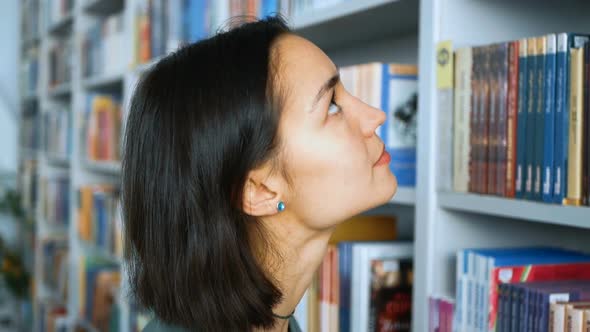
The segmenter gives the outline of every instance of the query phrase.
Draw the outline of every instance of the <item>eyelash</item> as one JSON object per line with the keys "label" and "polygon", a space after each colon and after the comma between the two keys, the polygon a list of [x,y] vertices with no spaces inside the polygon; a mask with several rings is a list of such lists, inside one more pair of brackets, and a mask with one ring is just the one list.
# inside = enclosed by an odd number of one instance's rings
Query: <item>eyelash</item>
{"label": "eyelash", "polygon": [[[340,106],[335,103],[334,98],[331,99],[330,105],[328,109],[328,116],[331,116],[336,115],[342,112],[342,110]],[[338,112],[331,112],[331,110],[335,107],[337,111]]]}

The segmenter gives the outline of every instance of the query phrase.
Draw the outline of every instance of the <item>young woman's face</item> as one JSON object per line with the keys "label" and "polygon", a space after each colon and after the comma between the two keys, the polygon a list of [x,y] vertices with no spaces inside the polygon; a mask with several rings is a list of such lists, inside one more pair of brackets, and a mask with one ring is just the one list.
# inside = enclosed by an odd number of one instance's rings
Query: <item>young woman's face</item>
{"label": "young woman's face", "polygon": [[389,201],[397,190],[397,181],[389,167],[389,155],[384,152],[384,144],[374,131],[385,121],[385,113],[364,103],[346,91],[339,80],[336,66],[317,46],[300,37],[288,35],[278,40],[276,46],[280,63],[278,79],[286,96],[285,107],[282,112],[279,131],[283,144],[282,156],[292,182],[283,197],[288,209],[309,226],[315,229],[327,229],[352,216]]}

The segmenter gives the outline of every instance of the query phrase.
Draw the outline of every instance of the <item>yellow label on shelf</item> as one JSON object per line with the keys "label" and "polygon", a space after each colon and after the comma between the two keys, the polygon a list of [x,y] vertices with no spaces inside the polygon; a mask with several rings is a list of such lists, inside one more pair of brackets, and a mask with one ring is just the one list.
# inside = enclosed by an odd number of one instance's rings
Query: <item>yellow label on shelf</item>
{"label": "yellow label on shelf", "polygon": [[436,55],[436,59],[437,89],[448,89],[453,87],[453,62],[452,41],[444,41],[437,45]]}

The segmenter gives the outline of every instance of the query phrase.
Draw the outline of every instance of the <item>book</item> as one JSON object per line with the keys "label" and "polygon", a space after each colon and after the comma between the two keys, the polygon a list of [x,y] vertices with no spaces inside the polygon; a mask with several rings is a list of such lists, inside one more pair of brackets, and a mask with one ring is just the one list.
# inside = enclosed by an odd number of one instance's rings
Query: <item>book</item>
{"label": "book", "polygon": [[120,160],[121,139],[122,131],[121,97],[116,94],[92,93],[88,95],[82,126],[86,129],[86,145],[85,152],[87,160],[96,161],[116,161]]}
{"label": "book", "polygon": [[587,153],[590,152],[590,112],[589,114],[590,106],[590,43],[584,43],[584,64],[583,93],[584,97],[583,108],[583,120],[582,131],[583,135],[582,142],[582,204],[585,205],[590,205],[589,189],[590,183],[590,155]]}
{"label": "book", "polygon": [[542,192],[541,188],[542,178],[541,171],[543,162],[543,158],[545,127],[545,86],[546,80],[545,75],[546,71],[547,51],[547,36],[536,37],[537,48],[536,69],[535,75],[537,92],[536,93],[537,100],[534,115],[535,131],[534,136],[535,146],[533,154],[533,192],[532,199],[538,201],[542,201]]}
{"label": "book", "polygon": [[435,297],[430,297],[429,300],[429,317],[428,332],[439,332],[440,330],[440,316],[439,305],[440,299],[439,299]]}
{"label": "book", "polygon": [[418,94],[418,73],[416,65],[383,64],[382,110],[387,114],[382,133],[385,145],[392,158],[390,164],[391,171],[396,175],[398,186],[415,186],[416,180],[416,161]]}
{"label": "book", "polygon": [[555,34],[548,34],[545,40],[546,44],[546,49],[544,77],[545,82],[544,91],[544,123],[543,148],[541,174],[541,184],[542,188],[541,192],[543,201],[549,203],[553,202],[553,188],[554,180],[553,180],[555,136],[555,117],[556,65],[556,56],[557,42]]}
{"label": "book", "polygon": [[584,332],[584,314],[585,310],[590,309],[590,305],[586,305],[582,304],[578,305],[574,304],[567,304],[565,309],[566,311],[566,332]]}
{"label": "book", "polygon": [[583,135],[582,131],[584,118],[583,109],[583,70],[584,48],[571,48],[570,95],[569,135],[568,157],[567,196],[563,203],[570,205],[580,205],[582,200],[582,190],[581,186],[582,176],[582,143]]}
{"label": "book", "polygon": [[529,38],[527,41],[527,79],[528,83],[527,88],[527,94],[526,136],[525,163],[526,162],[524,183],[525,189],[523,198],[530,199],[534,198],[533,184],[534,180],[534,163],[536,140],[535,142],[536,113],[538,98],[537,62],[538,58],[537,42],[535,38]]}
{"label": "book", "polygon": [[[567,179],[568,161],[569,139],[569,119],[571,82],[571,49],[582,47],[589,39],[589,35],[570,33],[562,33],[558,35],[558,68],[557,85],[556,116],[556,140],[555,153],[556,167],[555,171],[556,177],[556,182],[554,188],[556,196],[554,200],[557,204],[562,204],[567,195]],[[563,74],[559,75],[560,67]]]}
{"label": "book", "polygon": [[448,41],[439,43],[437,50],[437,100],[439,112],[439,148],[440,154],[437,181],[438,190],[449,191],[453,188],[453,161],[454,157],[453,148],[453,82],[453,58],[452,43]]}
{"label": "book", "polygon": [[470,176],[470,165],[471,143],[470,145],[472,108],[471,97],[472,65],[473,57],[471,48],[461,48],[455,51],[454,99],[453,130],[454,128],[453,145],[453,189],[457,192],[466,192],[469,190]]}
{"label": "book", "polygon": [[[486,189],[483,193],[495,195],[497,191],[498,179],[497,181],[498,156],[500,116],[501,112],[505,110],[506,104],[502,105],[502,92],[500,87],[504,78],[501,68],[503,63],[507,56],[507,44],[494,44],[489,47],[489,55],[490,59],[488,79],[489,88],[489,101],[487,121],[487,144],[485,164],[485,175],[487,185]],[[503,97],[506,98],[505,92]]]}
{"label": "book", "polygon": [[350,331],[367,331],[369,324],[370,300],[370,282],[371,278],[370,261],[376,259],[411,259],[413,256],[413,244],[405,242],[360,242],[353,245],[352,252],[352,270],[351,285],[356,286],[351,289],[351,303],[354,304],[351,308]]}
{"label": "book", "polygon": [[507,113],[505,116],[501,116],[501,121],[506,118],[506,124],[501,126],[501,133],[500,137],[501,147],[499,151],[499,158],[498,182],[500,186],[497,192],[498,196],[511,197],[515,197],[517,154],[517,138],[519,102],[519,41],[514,41],[509,44],[508,65],[507,90],[507,99],[506,103]]}
{"label": "book", "polygon": [[412,260],[388,259],[374,259],[370,261],[371,273],[371,294],[368,331],[382,332],[389,331],[411,331],[412,296],[412,288],[413,284],[412,269]]}
{"label": "book", "polygon": [[525,191],[526,157],[526,141],[527,135],[526,126],[528,122],[527,118],[528,110],[528,62],[527,64],[528,57],[527,50],[528,52],[527,39],[521,39],[519,42],[518,78],[518,104],[517,127],[516,163],[515,196],[517,198],[524,198]]}

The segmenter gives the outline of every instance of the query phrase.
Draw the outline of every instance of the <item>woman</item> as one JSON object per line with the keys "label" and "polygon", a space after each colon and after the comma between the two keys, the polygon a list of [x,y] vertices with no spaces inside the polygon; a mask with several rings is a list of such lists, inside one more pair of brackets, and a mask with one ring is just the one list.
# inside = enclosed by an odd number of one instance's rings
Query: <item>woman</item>
{"label": "woman", "polygon": [[148,325],[147,331],[181,330],[208,331],[299,331],[292,314],[322,260],[334,228],[344,220],[361,212],[389,201],[396,191],[397,183],[388,166],[390,158],[374,131],[385,121],[385,114],[349,94],[339,80],[337,68],[321,50],[308,41],[291,33],[280,18],[270,18],[246,24],[183,48],[160,61],[140,82],[133,97],[127,124],[123,166],[123,203],[128,264],[131,289],[138,303],[154,313],[157,319]]}

